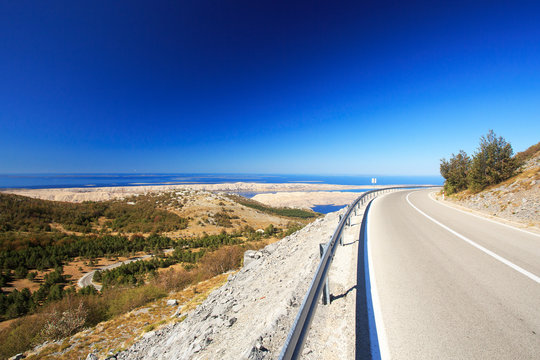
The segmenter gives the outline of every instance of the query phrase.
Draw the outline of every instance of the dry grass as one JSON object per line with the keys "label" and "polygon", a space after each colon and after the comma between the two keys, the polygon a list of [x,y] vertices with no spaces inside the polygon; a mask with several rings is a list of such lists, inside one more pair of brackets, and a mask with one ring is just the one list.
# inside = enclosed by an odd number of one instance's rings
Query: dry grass
{"label": "dry grass", "polygon": [[10,327],[17,319],[12,319],[8,320],[0,322],[0,332]]}
{"label": "dry grass", "polygon": [[529,147],[529,148],[522,152],[517,153],[515,157],[521,162],[526,161],[531,158],[540,156],[540,142],[536,144]]}

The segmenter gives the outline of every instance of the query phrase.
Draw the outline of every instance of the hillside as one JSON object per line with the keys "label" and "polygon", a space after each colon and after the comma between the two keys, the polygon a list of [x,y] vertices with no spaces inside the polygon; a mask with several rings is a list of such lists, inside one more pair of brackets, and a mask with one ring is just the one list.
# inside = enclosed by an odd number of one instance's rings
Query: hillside
{"label": "hillside", "polygon": [[487,188],[479,193],[473,193],[465,191],[446,198],[454,203],[490,216],[494,216],[518,223],[523,226],[540,228],[540,143],[533,146],[521,153],[516,154],[516,158],[520,160],[523,164],[516,175],[501,183]]}
{"label": "hillside", "polygon": [[216,276],[180,291],[173,290],[159,299],[134,307],[127,313],[84,330],[63,340],[53,341],[38,347],[26,354],[28,359],[103,359],[113,356],[117,359],[210,359],[275,358],[280,350],[319,261],[319,244],[322,239],[329,239],[337,226],[340,213],[332,213],[309,224],[299,231],[256,251],[247,251],[244,256],[243,267],[238,271]]}
{"label": "hillside", "polygon": [[[82,328],[91,327],[104,321],[112,321],[133,309],[208,280],[225,272],[238,268],[245,250],[258,249],[298,230],[320,215],[311,211],[270,207],[259,203],[207,192],[186,190],[182,191],[163,191],[105,201],[73,203],[36,199],[10,194],[0,194],[0,321],[0,342],[0,358],[5,358],[51,339],[60,339]],[[98,292],[90,286],[77,288],[77,280],[87,273],[106,265],[122,262],[127,259],[134,261],[110,270],[98,272],[103,291]],[[63,326],[55,323],[55,331],[45,330],[52,317],[62,321],[72,315],[80,321],[64,330],[56,331]],[[191,297],[200,296],[195,289]]]}

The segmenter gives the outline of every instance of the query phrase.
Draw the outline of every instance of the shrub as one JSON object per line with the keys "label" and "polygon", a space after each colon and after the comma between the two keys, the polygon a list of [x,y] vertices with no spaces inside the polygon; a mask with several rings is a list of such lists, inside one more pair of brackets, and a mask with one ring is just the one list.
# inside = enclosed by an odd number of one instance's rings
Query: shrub
{"label": "shrub", "polygon": [[159,274],[156,278],[155,282],[157,286],[163,289],[168,292],[173,291],[177,291],[182,290],[193,283],[196,277],[196,270],[190,271],[184,269],[174,270],[172,268]]}
{"label": "shrub", "polygon": [[300,223],[294,223],[290,222],[287,224],[287,228],[284,234],[284,236],[288,236],[300,230],[304,227],[304,225]]}
{"label": "shrub", "polygon": [[244,251],[240,246],[226,246],[212,252],[206,253],[201,260],[200,264],[201,270],[209,277],[207,278],[238,268],[241,264]]}
{"label": "shrub", "polygon": [[214,218],[216,225],[223,227],[227,227],[228,228],[233,226],[233,225],[230,219],[232,218],[224,211],[222,211],[220,212],[215,214],[214,217]]}
{"label": "shrub", "polygon": [[[58,340],[73,334],[82,329],[86,322],[88,312],[82,301],[80,299],[77,306],[73,306],[74,299],[70,297],[68,300],[68,308],[62,310],[58,307],[53,307],[53,311],[46,315],[46,326],[41,330],[41,335],[44,339],[51,340]],[[62,305],[61,301],[58,305]]]}

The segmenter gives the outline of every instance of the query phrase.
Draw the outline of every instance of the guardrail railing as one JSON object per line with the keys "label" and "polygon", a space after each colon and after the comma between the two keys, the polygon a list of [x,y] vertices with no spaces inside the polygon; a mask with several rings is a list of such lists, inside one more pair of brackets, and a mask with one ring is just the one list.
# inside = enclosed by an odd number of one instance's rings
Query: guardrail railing
{"label": "guardrail railing", "polygon": [[346,213],[341,219],[331,239],[324,248],[317,270],[286,340],[279,358],[281,360],[297,359],[300,355],[304,344],[308,334],[312,319],[318,305],[318,301],[324,289],[325,296],[323,303],[329,302],[329,292],[327,279],[329,270],[338,244],[342,244],[343,235],[343,231],[346,225],[350,225],[350,217],[353,211],[355,215],[359,207],[369,200],[371,200],[379,194],[397,190],[436,187],[432,185],[418,185],[414,186],[396,186],[368,191],[359,196],[353,203],[349,205]]}

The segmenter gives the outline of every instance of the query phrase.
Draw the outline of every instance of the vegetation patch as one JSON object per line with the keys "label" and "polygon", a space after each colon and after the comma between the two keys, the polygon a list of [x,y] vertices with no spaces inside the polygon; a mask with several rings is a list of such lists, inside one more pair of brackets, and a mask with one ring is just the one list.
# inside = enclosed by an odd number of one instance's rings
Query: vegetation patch
{"label": "vegetation patch", "polygon": [[237,195],[226,195],[231,199],[236,202],[240,204],[260,211],[265,213],[287,217],[297,218],[304,219],[308,219],[315,218],[322,215],[310,210],[296,209],[283,207],[281,208],[272,207],[261,203],[254,200],[245,198]]}
{"label": "vegetation patch", "polygon": [[[160,196],[141,196],[127,199],[101,202],[67,203],[36,199],[12,194],[0,194],[0,245],[2,250],[12,245],[5,236],[11,232],[24,232],[41,233],[41,241],[54,240],[49,234],[55,230],[51,227],[52,223],[59,224],[65,229],[82,233],[94,233],[99,230],[104,231],[117,231],[133,233],[138,232],[159,232],[172,231],[186,228],[188,224],[187,220],[169,211],[159,208],[160,204],[165,207],[170,205],[160,200]],[[106,219],[103,226],[102,224],[101,218]]]}
{"label": "vegetation patch", "polygon": [[491,129],[486,136],[481,137],[479,146],[476,152],[471,158],[462,150],[456,155],[452,154],[452,156],[449,160],[441,159],[440,169],[441,175],[445,178],[444,189],[445,193],[450,195],[467,189],[474,193],[476,193],[490,186],[498,184],[508,179],[513,176],[522,163],[521,160],[527,156],[513,157],[513,151],[511,146],[504,138],[496,136]]}

